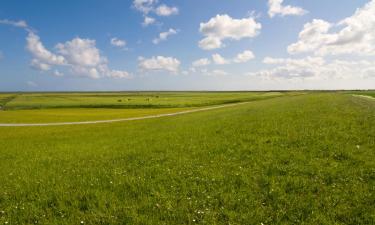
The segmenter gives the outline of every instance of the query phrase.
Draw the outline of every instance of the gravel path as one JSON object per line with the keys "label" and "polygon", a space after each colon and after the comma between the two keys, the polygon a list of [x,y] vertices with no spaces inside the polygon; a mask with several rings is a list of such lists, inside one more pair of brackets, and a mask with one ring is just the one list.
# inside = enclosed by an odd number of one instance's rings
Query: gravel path
{"label": "gravel path", "polygon": [[250,102],[243,102],[241,103],[229,104],[210,107],[203,108],[184,111],[173,113],[145,116],[141,117],[125,118],[121,119],[105,120],[92,121],[74,122],[70,122],[48,123],[35,123],[31,124],[27,123],[24,124],[18,123],[13,124],[9,123],[0,124],[0,127],[32,127],[53,126],[75,125],[95,124],[108,123],[112,123],[128,121],[132,121],[148,119],[165,117],[169,117],[198,112],[211,110],[230,107],[236,106],[248,103]]}
{"label": "gravel path", "polygon": [[352,96],[364,98],[368,99],[375,100],[375,98],[370,96],[364,95],[354,95]]}

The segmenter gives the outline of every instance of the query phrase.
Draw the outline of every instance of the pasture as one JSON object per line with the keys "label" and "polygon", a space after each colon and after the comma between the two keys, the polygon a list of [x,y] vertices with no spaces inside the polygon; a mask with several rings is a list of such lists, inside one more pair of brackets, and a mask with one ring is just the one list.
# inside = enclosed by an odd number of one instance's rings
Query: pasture
{"label": "pasture", "polygon": [[260,93],[235,92],[217,93],[141,93],[135,93],[87,93],[9,94],[0,96],[4,110],[0,111],[0,123],[71,121],[80,121],[129,117],[142,114],[149,115],[236,102],[249,102],[242,105],[169,117],[105,124],[39,127],[0,127],[0,224],[265,224],[375,224],[375,100],[353,96],[349,93],[288,92]]}

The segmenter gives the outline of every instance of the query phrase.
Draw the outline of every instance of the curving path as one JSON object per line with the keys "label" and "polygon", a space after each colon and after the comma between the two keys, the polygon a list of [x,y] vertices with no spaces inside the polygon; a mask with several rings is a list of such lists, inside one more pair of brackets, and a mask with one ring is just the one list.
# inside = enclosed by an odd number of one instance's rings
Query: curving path
{"label": "curving path", "polygon": [[352,96],[359,97],[369,99],[375,100],[375,98],[370,96],[364,95],[354,95]]}
{"label": "curving path", "polygon": [[186,114],[197,112],[205,111],[235,106],[250,103],[248,102],[240,102],[242,103],[229,104],[210,107],[196,109],[172,113],[153,115],[148,116],[138,117],[119,119],[105,120],[92,121],[74,122],[70,122],[48,123],[44,123],[26,124],[28,123],[23,124],[19,123],[13,124],[8,123],[2,124],[0,122],[0,127],[32,127],[53,126],[75,125],[93,124],[110,123],[111,123],[127,121],[132,121],[148,119],[166,117],[176,116]]}

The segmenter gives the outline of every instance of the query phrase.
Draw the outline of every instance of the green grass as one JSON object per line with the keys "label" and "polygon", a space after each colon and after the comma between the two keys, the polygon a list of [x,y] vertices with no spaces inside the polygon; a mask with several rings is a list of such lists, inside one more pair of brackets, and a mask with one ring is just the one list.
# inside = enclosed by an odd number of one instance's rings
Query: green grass
{"label": "green grass", "polygon": [[285,95],[289,95],[302,94],[295,92],[286,93],[274,92],[125,92],[121,93],[48,93],[50,94],[40,93],[18,94],[15,98],[7,102],[5,110],[26,109],[64,108],[167,108],[190,107],[196,107],[239,102],[265,99]]}
{"label": "green grass", "polygon": [[53,127],[0,128],[0,224],[81,224],[138,224],[375,224],[375,106],[374,101],[343,94],[309,94],[300,96],[289,96],[252,102],[241,106],[172,117],[111,124]]}
{"label": "green grass", "polygon": [[0,94],[0,106],[2,110],[8,102],[13,100],[14,99],[16,95],[14,94]]}

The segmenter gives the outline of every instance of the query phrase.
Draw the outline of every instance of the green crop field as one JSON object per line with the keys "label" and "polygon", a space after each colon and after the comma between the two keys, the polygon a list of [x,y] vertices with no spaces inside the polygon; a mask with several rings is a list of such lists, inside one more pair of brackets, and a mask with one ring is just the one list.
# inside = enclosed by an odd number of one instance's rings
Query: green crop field
{"label": "green crop field", "polygon": [[135,117],[141,115],[153,115],[227,103],[248,102],[244,104],[176,116],[114,123],[37,127],[0,127],[0,224],[259,224],[375,224],[375,101],[369,98],[356,97],[349,93],[290,92],[258,93],[235,92],[217,93],[173,92],[161,93],[86,93],[6,94],[0,95],[0,101],[3,107],[0,113],[0,123],[26,123],[73,121]]}

